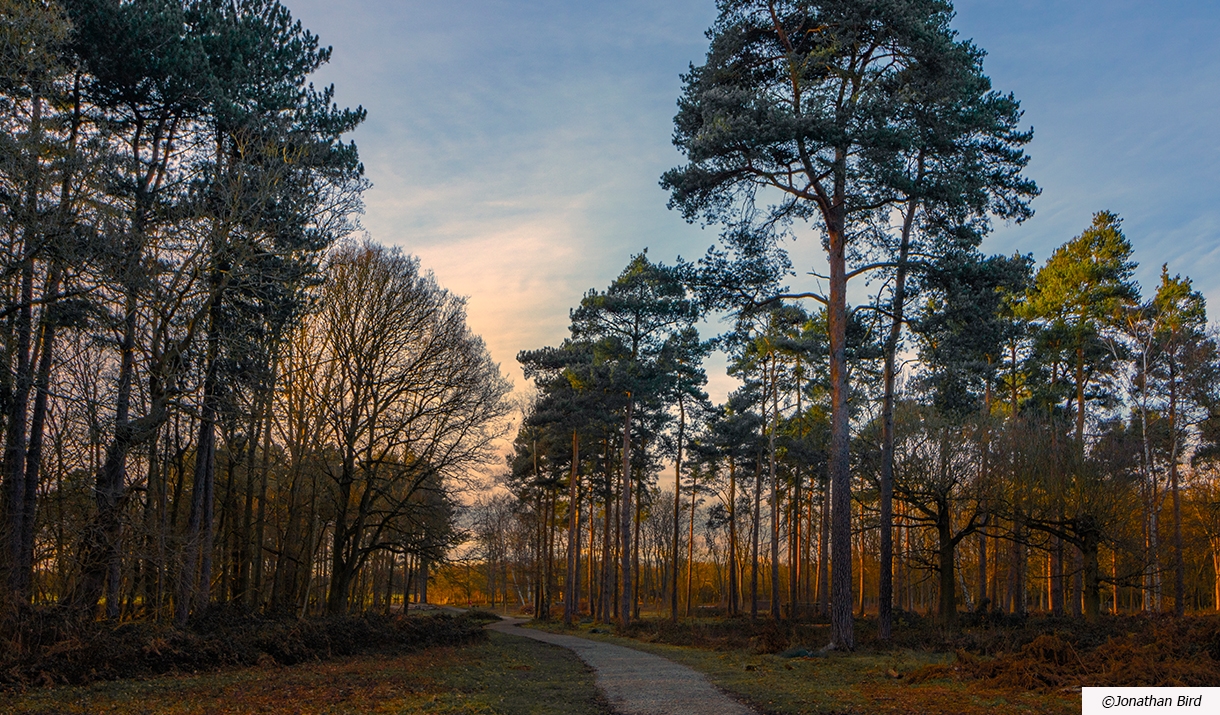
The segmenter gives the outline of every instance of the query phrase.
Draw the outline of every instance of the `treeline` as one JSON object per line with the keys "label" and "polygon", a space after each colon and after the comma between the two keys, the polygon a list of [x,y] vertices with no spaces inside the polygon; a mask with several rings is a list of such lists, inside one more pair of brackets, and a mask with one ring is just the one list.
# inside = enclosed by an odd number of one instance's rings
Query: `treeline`
{"label": "treeline", "polygon": [[277,0],[0,0],[0,311],[1,575],[0,615],[7,624],[33,608],[54,606],[75,617],[184,619],[216,602],[288,614],[387,607],[446,553],[455,537],[453,483],[487,461],[505,415],[508,386],[478,337],[468,332],[462,300],[446,292],[412,257],[352,238],[366,181],[355,145],[343,139],[365,118],[364,110],[336,106],[332,88],[317,89],[307,79],[331,54]]}
{"label": "treeline", "polygon": [[[571,337],[561,345],[518,356],[539,390],[505,477],[531,549],[533,608],[545,616],[562,599],[567,620],[582,608],[601,620],[630,621],[644,600],[658,599],[677,618],[692,570],[714,571],[714,600],[729,613],[827,613],[834,647],[854,647],[852,611],[876,608],[882,639],[890,637],[895,608],[932,608],[951,624],[960,607],[1023,614],[1032,608],[1095,617],[1102,611],[1220,608],[1216,465],[1218,360],[1202,297],[1186,279],[1163,270],[1159,285],[1143,293],[1133,279],[1136,264],[1117,215],[1104,211],[1035,270],[1032,255],[987,256],[978,249],[994,218],[1024,221],[1039,190],[1023,173],[1029,139],[1016,99],[993,90],[982,70],[982,50],[954,35],[949,3],[723,3],[706,62],[685,75],[674,140],[689,162],[662,177],[674,209],[723,230],[721,242],[699,261],[664,267],[639,254],[607,291],[591,291],[572,312]],[[830,269],[815,292],[792,292],[786,240],[820,240]],[[713,347],[726,351],[741,386],[720,406],[703,395],[702,360]],[[694,329],[705,316],[724,316],[731,328],[705,343]],[[659,518],[668,534],[663,555],[650,557],[644,536]],[[871,300],[849,307],[846,292],[850,279],[869,280]],[[488,550],[489,570],[505,557]]]}

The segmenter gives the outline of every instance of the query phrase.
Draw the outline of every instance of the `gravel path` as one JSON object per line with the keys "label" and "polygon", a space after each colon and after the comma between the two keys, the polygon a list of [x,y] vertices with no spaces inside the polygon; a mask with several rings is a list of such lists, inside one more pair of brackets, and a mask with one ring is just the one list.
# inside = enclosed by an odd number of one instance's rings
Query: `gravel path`
{"label": "gravel path", "polygon": [[624,715],[753,715],[753,711],[719,691],[701,674],[690,668],[651,654],[620,646],[573,636],[563,635],[519,627],[523,619],[507,619],[486,627],[506,634],[530,638],[570,649],[596,671],[596,682],[605,694],[615,711]]}

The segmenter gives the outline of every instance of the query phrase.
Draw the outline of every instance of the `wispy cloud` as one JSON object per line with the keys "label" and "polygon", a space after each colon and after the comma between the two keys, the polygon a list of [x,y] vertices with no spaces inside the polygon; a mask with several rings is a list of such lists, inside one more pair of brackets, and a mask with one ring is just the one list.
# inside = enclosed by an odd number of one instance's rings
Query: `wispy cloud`
{"label": "wispy cloud", "polygon": [[[567,335],[567,312],[588,288],[605,288],[632,254],[648,246],[654,260],[698,257],[716,235],[688,225],[667,209],[657,177],[682,160],[669,143],[681,72],[707,52],[703,33],[715,17],[714,0],[518,1],[287,0],[295,13],[336,52],[318,81],[335,83],[339,102],[368,107],[370,120],[354,136],[375,186],[368,194],[365,224],[374,238],[419,255],[446,288],[468,296],[470,321],[507,372],[522,380],[514,358],[519,350],[557,343]],[[1092,212],[1105,208],[1121,213],[1142,265],[1140,281],[1150,286],[1163,261],[1175,272],[1187,274],[1220,306],[1220,206],[1214,195],[1220,180],[1220,58],[1214,50],[1220,11],[1213,1],[1193,0],[1164,4],[1118,0],[959,0],[955,28],[990,52],[985,65],[997,89],[1016,92],[1036,133],[1029,172],[1045,190],[1028,224],[1000,228],[986,247],[997,252],[1033,252],[1039,260],[1087,226]],[[807,237],[793,249],[798,272],[821,264],[817,241]],[[722,398],[733,382],[717,376],[713,393]]]}

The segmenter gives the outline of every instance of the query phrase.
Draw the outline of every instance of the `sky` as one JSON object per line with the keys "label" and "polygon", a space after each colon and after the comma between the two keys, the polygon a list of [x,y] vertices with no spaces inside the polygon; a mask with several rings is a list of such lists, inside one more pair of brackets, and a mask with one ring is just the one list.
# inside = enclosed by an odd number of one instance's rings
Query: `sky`
{"label": "sky", "polygon": [[[283,0],[298,18],[333,49],[332,61],[314,76],[318,85],[335,84],[337,102],[368,109],[368,121],[353,134],[373,187],[366,193],[363,225],[372,239],[418,256],[445,288],[468,298],[468,322],[518,387],[525,383],[514,357],[521,350],[557,344],[567,336],[568,312],[590,288],[605,289],[633,255],[646,248],[652,261],[698,258],[716,241],[716,229],[689,225],[667,207],[659,176],[683,160],[670,141],[682,72],[706,56],[706,30],[715,18],[715,0],[537,0]],[[1087,227],[1095,211],[1118,212],[1140,265],[1136,276],[1146,291],[1155,288],[1163,262],[1172,273],[1187,274],[1215,307],[1220,301],[1220,2],[1199,0],[1158,3],[1111,0],[960,0],[953,28],[989,53],[984,66],[996,89],[1015,94],[1035,132],[1027,174],[1043,188],[1032,219],[1020,225],[998,225],[983,247],[991,253],[1032,253],[1038,262]],[[719,359],[709,363],[709,393],[719,401],[732,386]],[[816,267],[818,245],[809,239],[791,247],[797,270]]]}

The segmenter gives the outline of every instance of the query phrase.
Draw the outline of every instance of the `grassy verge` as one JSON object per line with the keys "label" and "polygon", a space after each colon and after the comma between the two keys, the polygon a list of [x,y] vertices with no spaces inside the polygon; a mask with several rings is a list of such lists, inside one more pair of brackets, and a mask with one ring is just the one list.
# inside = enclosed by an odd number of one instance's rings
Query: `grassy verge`
{"label": "grassy verge", "polygon": [[[714,648],[660,643],[615,635],[586,623],[570,633],[655,653],[704,673],[712,683],[766,713],[835,715],[853,713],[960,713],[964,715],[1044,713],[1054,715],[1080,712],[1080,695],[1072,691],[1052,693],[982,687],[948,677],[911,684],[906,675],[936,666],[953,670],[955,655],[912,649],[788,658],[772,654],[756,654],[745,648]],[[542,626],[562,632],[556,625]]]}
{"label": "grassy verge", "polygon": [[484,643],[464,646],[438,647],[401,655],[354,656],[321,663],[246,668],[192,676],[167,676],[146,680],[125,680],[81,686],[44,688],[21,695],[7,694],[4,712],[14,715],[121,715],[151,713],[171,715],[221,715],[253,713],[309,715],[418,714],[474,714],[605,715],[609,712],[597,694],[592,674],[571,652],[549,645],[492,632]]}

